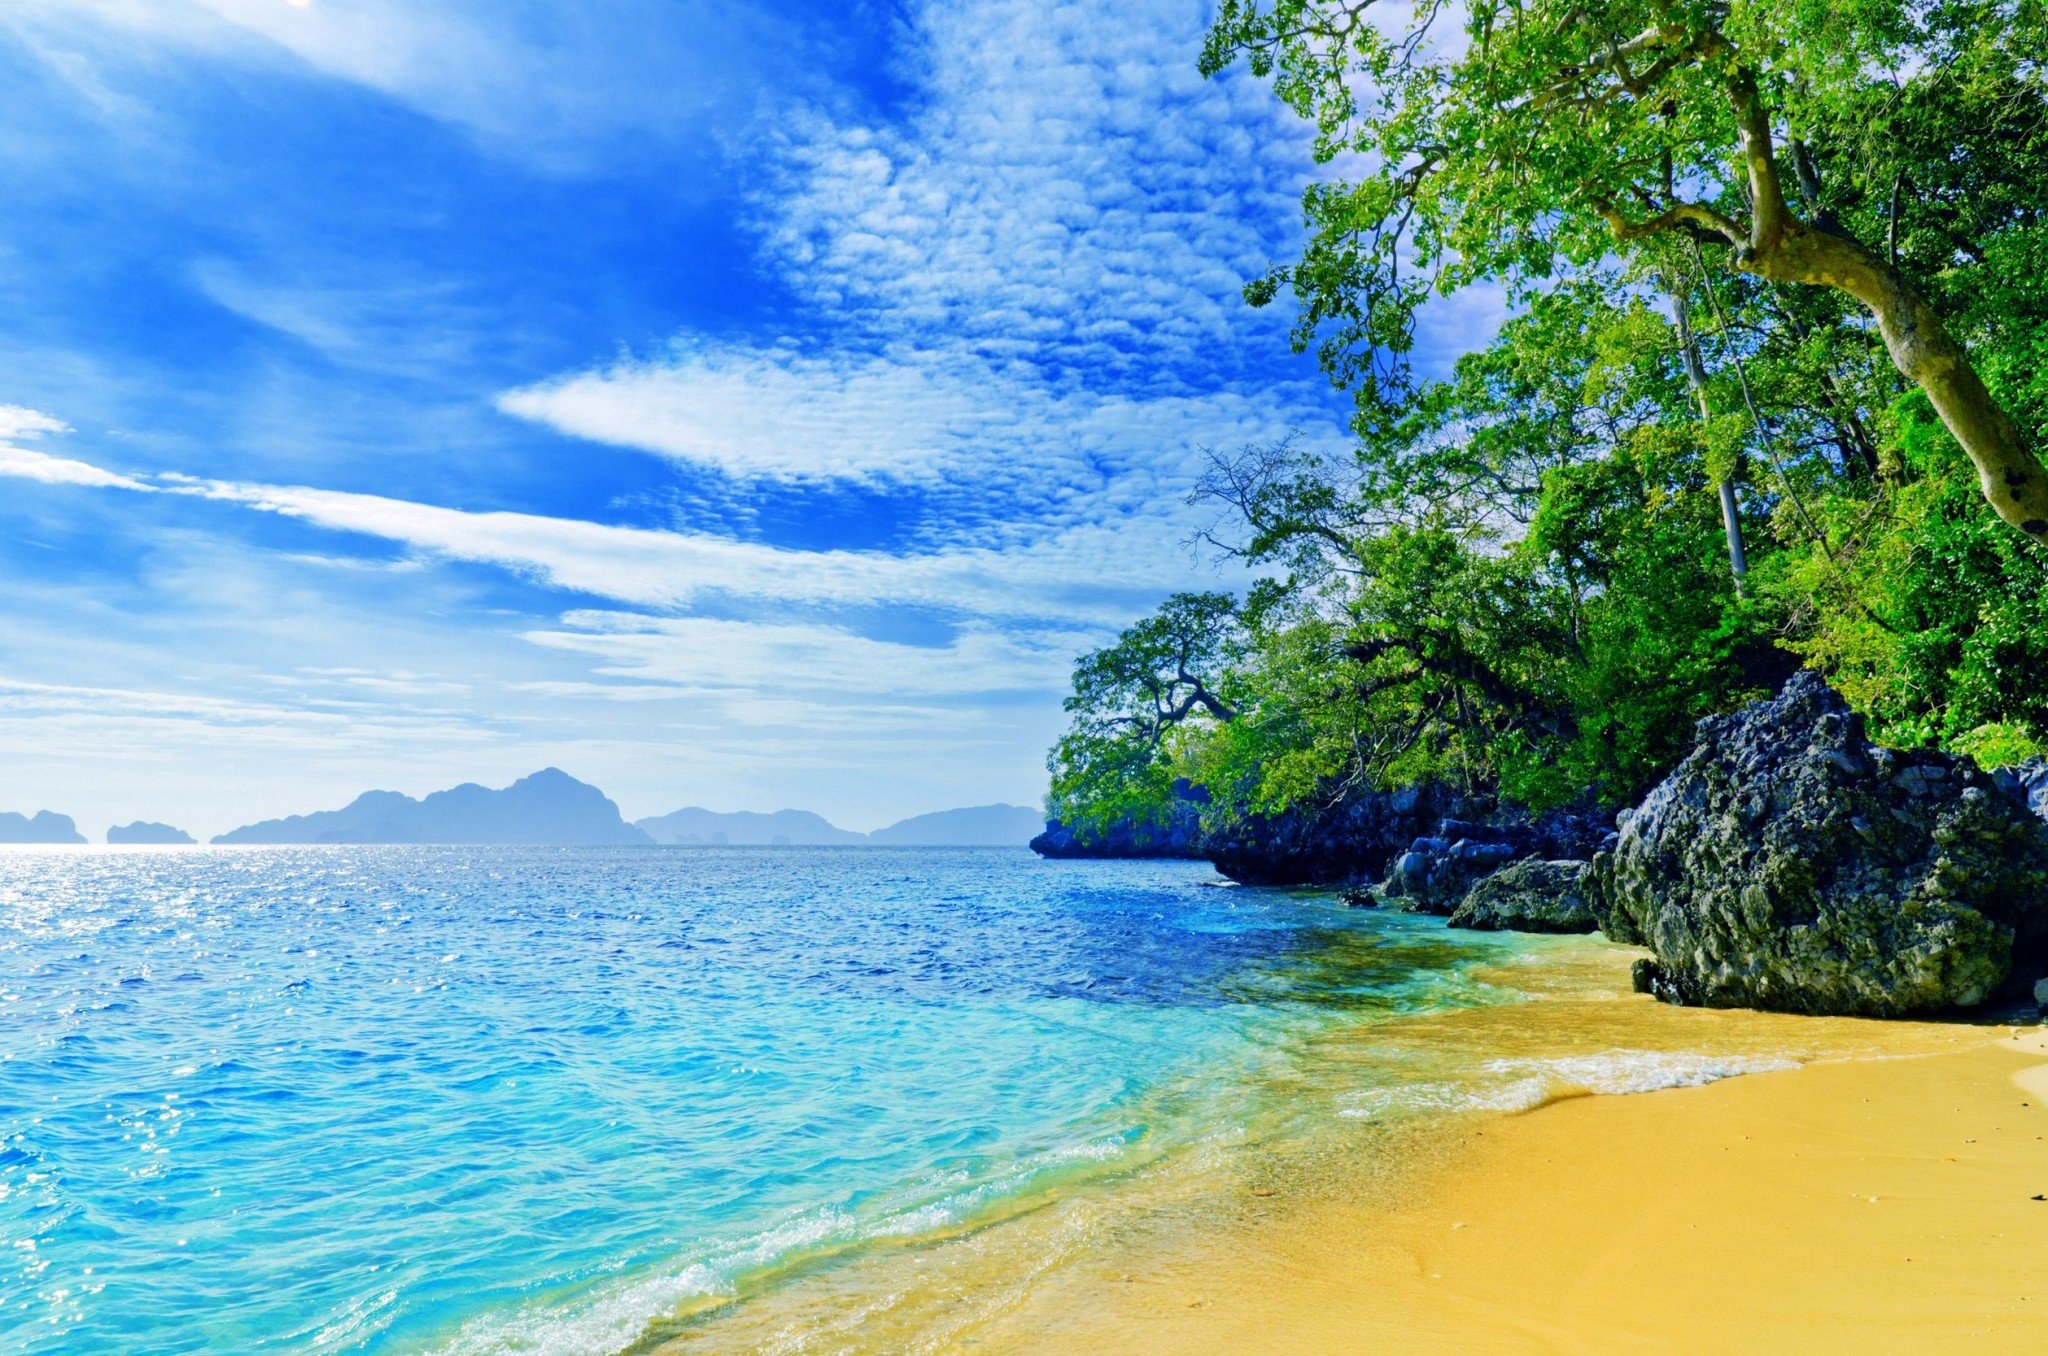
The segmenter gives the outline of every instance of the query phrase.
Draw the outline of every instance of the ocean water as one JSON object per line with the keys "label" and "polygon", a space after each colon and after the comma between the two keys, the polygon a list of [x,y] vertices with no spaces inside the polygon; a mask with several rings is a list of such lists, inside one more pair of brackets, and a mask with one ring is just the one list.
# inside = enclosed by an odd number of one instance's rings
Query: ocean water
{"label": "ocean water", "polygon": [[1606,951],[1595,941],[1448,932],[1437,921],[1341,907],[1325,895],[1227,888],[1201,863],[1043,863],[1023,850],[310,848],[306,849],[0,850],[0,1351],[615,1351],[641,1347],[882,1249],[937,1246],[1214,1146],[1411,1114],[1535,1105],[1559,1085],[1611,1092],[1719,1077],[1783,1061],[1768,1043],[1746,1053],[1632,1049],[1615,1033],[1578,1050],[1503,1050],[1500,1034],[1463,1037],[1438,1017],[1540,1001],[1560,960]]}

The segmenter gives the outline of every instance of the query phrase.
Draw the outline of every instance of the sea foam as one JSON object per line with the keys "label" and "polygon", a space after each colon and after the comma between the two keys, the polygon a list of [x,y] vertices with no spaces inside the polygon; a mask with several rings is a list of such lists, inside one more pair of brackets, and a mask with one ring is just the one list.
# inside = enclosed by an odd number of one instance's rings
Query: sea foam
{"label": "sea foam", "polygon": [[1487,1061],[1470,1081],[1429,1081],[1367,1089],[1343,1095],[1338,1100],[1338,1115],[1368,1119],[1394,1114],[1436,1112],[1525,1112],[1571,1096],[1628,1094],[1702,1085],[1738,1075],[1796,1068],[1798,1061],[1778,1056],[1730,1056],[1695,1052],[1622,1049],[1589,1055]]}

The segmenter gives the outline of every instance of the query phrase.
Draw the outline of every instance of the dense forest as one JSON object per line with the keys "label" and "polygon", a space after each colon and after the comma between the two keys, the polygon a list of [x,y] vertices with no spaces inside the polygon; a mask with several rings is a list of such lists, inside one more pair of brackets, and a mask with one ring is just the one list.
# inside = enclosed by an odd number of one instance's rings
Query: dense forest
{"label": "dense forest", "polygon": [[[1072,825],[1151,819],[1192,784],[1210,817],[1275,812],[1354,789],[1437,780],[1494,791],[1532,807],[1632,801],[1687,751],[1696,720],[1770,692],[1802,665],[1823,672],[1884,742],[2012,763],[2048,745],[2048,479],[2034,450],[2048,418],[2048,24],[2040,3],[1781,0],[1773,5],[1479,0],[1396,9],[1360,0],[1225,0],[1202,62],[1213,73],[1242,62],[1314,126],[1323,177],[1306,192],[1307,249],[1245,289],[1251,304],[1292,304],[1296,340],[1356,402],[1353,445],[1339,456],[1292,441],[1216,454],[1194,497],[1209,511],[1201,549],[1246,564],[1257,581],[1243,595],[1181,594],[1076,665],[1069,730],[1051,754],[1051,812]],[[1412,362],[1419,308],[1472,285],[1502,288],[1512,316],[1488,345],[1434,380]]]}

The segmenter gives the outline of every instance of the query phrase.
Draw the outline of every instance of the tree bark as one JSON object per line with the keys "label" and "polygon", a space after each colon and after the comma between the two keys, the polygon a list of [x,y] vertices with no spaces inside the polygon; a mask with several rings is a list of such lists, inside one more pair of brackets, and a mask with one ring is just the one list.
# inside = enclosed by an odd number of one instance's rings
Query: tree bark
{"label": "tree bark", "polygon": [[1888,352],[1899,372],[1926,392],[1944,424],[1975,465],[1984,497],[2003,520],[2040,543],[2048,543],[2048,472],[1975,371],[1963,349],[1931,305],[1901,273],[1852,239],[1786,221],[1768,247],[1737,249],[1735,267],[1771,280],[1837,287],[1858,299],[1875,317]]}
{"label": "tree bark", "polygon": [[[1674,317],[1680,338],[1682,358],[1690,388],[1696,400],[1703,431],[1711,421],[1711,410],[1706,389],[1706,372],[1690,322],[1689,307],[1681,284],[1672,283],[1667,285],[1672,299]],[[1734,586],[1738,598],[1746,597],[1746,555],[1734,484],[1733,467],[1729,474],[1716,478]]]}
{"label": "tree bark", "polygon": [[1730,68],[1726,87],[1736,121],[1753,204],[1748,238],[1733,234],[1735,268],[1770,280],[1836,287],[1852,295],[1874,315],[1894,366],[1928,395],[1943,422],[1976,467],[1983,495],[2002,519],[2040,544],[2048,544],[2048,473],[1970,364],[1967,354],[1932,307],[1898,269],[1851,238],[1804,223],[1787,209],[1769,119],[1754,73],[1738,63]]}

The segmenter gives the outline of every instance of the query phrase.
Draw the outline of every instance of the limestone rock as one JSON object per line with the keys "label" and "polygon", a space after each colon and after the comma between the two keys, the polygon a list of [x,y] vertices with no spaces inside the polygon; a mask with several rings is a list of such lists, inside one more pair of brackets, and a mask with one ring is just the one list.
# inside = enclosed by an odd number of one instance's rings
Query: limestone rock
{"label": "limestone rock", "polygon": [[1029,846],[1036,853],[1049,859],[1197,858],[1203,855],[1200,810],[1209,798],[1205,789],[1178,778],[1173,785],[1171,804],[1159,814],[1142,818],[1125,818],[1105,826],[1069,825],[1057,819],[1047,821],[1043,832],[1030,839]]}
{"label": "limestone rock", "polygon": [[[1381,892],[1387,900],[1410,911],[1450,916],[1475,885],[1527,853],[1515,843],[1475,825],[1459,825],[1454,828],[1439,827],[1439,833],[1416,840],[1391,866]],[[1454,840],[1448,835],[1453,832],[1460,833]]]}
{"label": "limestone rock", "polygon": [[2037,755],[2016,766],[1996,770],[1991,775],[2008,794],[2025,802],[2033,812],[2044,820],[2048,820],[2048,760]]}
{"label": "limestone rock", "polygon": [[1580,887],[1586,861],[1527,858],[1509,865],[1474,884],[1448,919],[1449,926],[1479,930],[1504,930],[1545,933],[1591,933],[1596,925],[1593,912]]}
{"label": "limestone rock", "polygon": [[1801,672],[1775,698],[1701,723],[1697,748],[1623,821],[1615,847],[1596,856],[1584,887],[1608,937],[1649,947],[1655,963],[1638,969],[1637,985],[1673,1002],[1825,1014],[1897,1016],[1983,1002],[2019,960],[2035,963],[2048,933],[2048,831],[2009,791],[1969,761],[1934,752],[1881,749],[1867,740],[1861,722],[1816,673]]}

